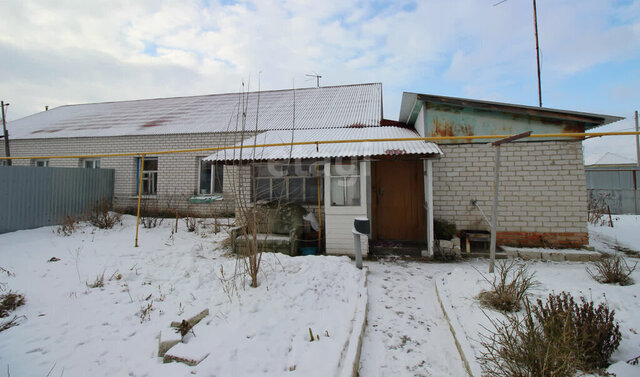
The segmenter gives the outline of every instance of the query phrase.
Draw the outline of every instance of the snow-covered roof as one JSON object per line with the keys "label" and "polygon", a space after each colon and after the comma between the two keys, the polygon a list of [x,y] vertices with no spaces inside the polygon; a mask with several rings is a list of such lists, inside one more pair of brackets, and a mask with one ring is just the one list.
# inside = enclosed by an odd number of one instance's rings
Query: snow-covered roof
{"label": "snow-covered roof", "polygon": [[594,159],[589,159],[585,165],[591,166],[592,165],[617,165],[636,164],[636,161],[626,157],[611,152],[607,152],[598,158]]}
{"label": "snow-covered roof", "polygon": [[247,115],[246,128],[256,129],[256,113],[258,130],[321,129],[356,126],[379,126],[382,119],[382,87],[380,83],[255,92],[220,94],[185,97],[165,98],[61,106],[7,123],[11,139],[87,137],[135,135],[199,133],[234,131],[239,127],[243,108]]}
{"label": "snow-covered roof", "polygon": [[[445,156],[439,147],[434,143],[422,141],[370,141],[382,139],[416,138],[421,136],[414,130],[400,127],[386,126],[388,127],[365,127],[333,129],[324,129],[285,131],[269,131],[250,137],[233,145],[243,145],[286,144],[281,146],[246,148],[242,149],[242,155],[239,149],[223,150],[207,157],[208,160],[223,161],[255,160],[304,159],[308,158],[313,159],[339,157],[357,157],[387,155],[402,155],[409,154],[418,155]],[[368,140],[363,142],[344,142],[338,143],[316,144],[315,141],[348,141],[350,140]],[[292,142],[307,142],[312,144],[298,145],[288,145]]]}

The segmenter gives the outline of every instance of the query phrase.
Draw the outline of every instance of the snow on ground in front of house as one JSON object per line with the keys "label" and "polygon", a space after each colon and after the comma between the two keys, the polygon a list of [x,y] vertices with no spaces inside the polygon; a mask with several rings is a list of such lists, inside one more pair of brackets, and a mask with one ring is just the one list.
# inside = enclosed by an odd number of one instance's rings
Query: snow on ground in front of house
{"label": "snow on ground in front of house", "polygon": [[[619,247],[640,253],[640,216],[636,215],[612,215],[613,227],[607,226],[589,225],[590,244],[598,250],[609,252],[614,252]],[[606,221],[608,225],[608,217]]]}
{"label": "snow on ground in front of house", "polygon": [[381,376],[462,376],[466,374],[452,336],[437,300],[434,284],[435,276],[444,273],[454,266],[449,264],[431,264],[415,262],[408,262],[392,258],[364,264],[369,268],[368,283],[369,298],[367,324],[362,346],[360,376],[366,377]]}
{"label": "snow on ground in front of house", "polygon": [[[100,230],[84,223],[69,238],[56,233],[56,227],[46,227],[0,235],[0,266],[13,272],[15,276],[0,275],[5,288],[25,295],[26,305],[17,309],[13,314],[26,317],[19,325],[0,333],[0,370],[19,376],[35,375],[94,376],[280,375],[284,374],[325,376],[336,375],[340,358],[351,334],[358,296],[367,294],[364,285],[365,275],[346,257],[292,257],[264,253],[259,288],[248,288],[249,280],[236,279],[238,293],[228,293],[232,283],[222,280],[233,276],[236,258],[225,254],[220,242],[227,237],[225,230],[213,235],[210,225],[197,233],[188,233],[181,221],[178,233],[171,235],[172,220],[154,229],[140,228],[140,247],[134,248],[135,218],[125,215],[123,223],[110,230]],[[170,322],[187,318],[206,308],[210,309],[210,315],[197,325],[185,346],[188,356],[209,356],[193,368],[180,363],[163,364],[157,356],[159,332],[165,337],[175,337],[169,327]],[[87,287],[104,273],[104,288]],[[309,328],[320,337],[319,341],[309,342]],[[148,318],[142,318],[145,307],[151,307]],[[60,258],[59,262],[46,262],[52,257]]]}
{"label": "snow on ground in front of house", "polygon": [[[622,340],[619,348],[612,356],[613,365],[608,370],[617,373],[618,377],[640,375],[640,366],[631,366],[624,362],[640,354],[640,319],[637,315],[640,311],[640,301],[638,285],[622,286],[601,284],[594,280],[585,269],[591,264],[578,262],[559,262],[525,261],[530,271],[535,272],[535,278],[540,284],[531,292],[530,299],[534,301],[539,298],[544,300],[551,293],[569,292],[579,303],[579,297],[584,297],[597,303],[606,302],[610,308],[615,310],[615,319],[619,321]],[[487,260],[468,261],[452,267],[449,273],[441,276],[440,286],[443,300],[451,304],[450,313],[453,321],[460,325],[476,357],[480,355],[482,348],[478,342],[480,333],[486,334],[484,328],[492,328],[489,319],[504,319],[501,313],[481,307],[475,298],[482,290],[489,288],[489,283],[484,279],[493,279],[488,272],[489,264]],[[467,355],[474,371],[481,369],[472,355]],[[640,284],[640,271],[635,271],[632,276]]]}

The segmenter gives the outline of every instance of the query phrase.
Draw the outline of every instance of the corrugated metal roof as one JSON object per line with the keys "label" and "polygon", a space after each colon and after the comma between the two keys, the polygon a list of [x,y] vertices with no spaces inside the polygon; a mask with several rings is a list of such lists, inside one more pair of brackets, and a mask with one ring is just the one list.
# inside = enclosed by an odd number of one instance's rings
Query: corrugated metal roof
{"label": "corrugated metal roof", "polygon": [[480,100],[424,94],[419,93],[403,92],[400,112],[399,117],[399,121],[412,125],[415,123],[415,118],[419,109],[416,109],[416,105],[421,106],[424,102],[450,105],[511,113],[520,114],[550,119],[572,120],[585,123],[586,130],[618,121],[624,119],[623,117],[558,109],[514,104]]}
{"label": "corrugated metal roof", "polygon": [[[255,160],[302,159],[309,158],[313,159],[339,157],[347,157],[414,154],[445,156],[439,147],[434,143],[422,141],[367,141],[365,142],[302,145],[248,148],[242,149],[242,160],[256,159]],[[397,127],[365,127],[361,128],[325,129],[285,131],[269,131],[248,138],[236,145],[256,145],[303,142],[346,140],[409,138],[421,137],[413,130]],[[241,156],[240,149],[222,150],[206,158],[209,160],[222,161],[238,161]]]}
{"label": "corrugated metal roof", "polygon": [[[238,93],[86,104],[62,106],[10,122],[8,126],[12,139],[53,138],[198,133],[235,131],[243,107],[242,103],[246,102],[247,129],[256,129],[256,113],[258,113],[258,131],[270,130],[334,128],[357,125],[364,126],[379,126],[382,118],[382,87],[380,83],[244,93],[244,96]],[[295,99],[295,125],[294,120],[294,95]]]}

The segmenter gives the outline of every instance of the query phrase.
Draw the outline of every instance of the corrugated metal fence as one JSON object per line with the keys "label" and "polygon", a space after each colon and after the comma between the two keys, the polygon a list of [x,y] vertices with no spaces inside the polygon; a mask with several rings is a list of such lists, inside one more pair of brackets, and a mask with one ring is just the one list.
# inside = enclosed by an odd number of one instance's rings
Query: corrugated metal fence
{"label": "corrugated metal fence", "polygon": [[596,199],[601,198],[609,207],[612,214],[640,214],[640,170],[628,167],[622,168],[611,168],[585,169],[589,199]]}
{"label": "corrugated metal fence", "polygon": [[42,226],[60,224],[65,215],[77,216],[84,214],[96,203],[103,199],[111,201],[113,197],[114,175],[114,169],[54,168],[42,167],[0,166],[0,234],[16,230],[36,228]]}

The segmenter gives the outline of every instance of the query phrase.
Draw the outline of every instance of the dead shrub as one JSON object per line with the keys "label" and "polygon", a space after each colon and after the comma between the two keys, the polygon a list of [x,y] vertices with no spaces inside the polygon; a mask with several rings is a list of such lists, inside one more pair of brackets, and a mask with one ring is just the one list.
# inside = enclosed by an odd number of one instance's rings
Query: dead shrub
{"label": "dead shrub", "polygon": [[535,319],[528,300],[524,300],[524,315],[521,320],[516,314],[508,314],[505,320],[491,320],[493,330],[489,330],[489,335],[480,335],[480,343],[483,349],[478,357],[484,376],[497,377],[573,377],[576,369],[575,352],[571,349],[570,332],[568,323],[561,326],[552,338],[547,337],[541,326]]}
{"label": "dead shrub", "polygon": [[184,219],[186,226],[188,232],[193,232],[196,230],[197,226],[197,222],[195,217],[191,216],[185,216]]}
{"label": "dead shrub", "polygon": [[479,358],[485,376],[574,376],[577,371],[587,372],[600,371],[608,366],[610,356],[618,346],[621,338],[618,324],[614,321],[614,311],[610,311],[605,303],[597,306],[583,298],[581,304],[576,304],[571,295],[564,292],[558,295],[551,294],[545,303],[537,299],[537,305],[531,306],[526,299],[524,303],[524,314],[521,320],[515,314],[508,314],[505,320],[491,320],[494,329],[489,331],[489,335],[481,335],[480,342],[484,349]]}
{"label": "dead shrub", "polygon": [[8,293],[0,295],[0,319],[8,316],[10,312],[21,306],[25,304],[25,299],[23,295],[9,291]]}
{"label": "dead shrub", "polygon": [[102,199],[93,206],[90,211],[88,216],[88,220],[92,225],[97,227],[101,229],[110,229],[112,228],[121,221],[121,216],[118,214],[110,211],[111,209],[111,203],[105,199]]}
{"label": "dead shrub", "polygon": [[65,236],[69,236],[73,234],[76,229],[76,225],[77,221],[74,217],[67,215],[65,215],[62,220],[62,223],[58,226],[57,231],[57,233],[62,235]]}
{"label": "dead shrub", "polygon": [[141,308],[139,314],[140,319],[140,323],[142,323],[148,320],[150,320],[151,311],[153,311],[154,310],[153,305],[153,300],[152,300],[146,305],[142,307]]}
{"label": "dead shrub", "polygon": [[100,288],[104,287],[104,271],[101,275],[97,275],[97,276],[94,282],[90,283],[86,282],[87,287],[92,288]]}
{"label": "dead shrub", "polygon": [[491,282],[485,278],[491,285],[491,290],[482,291],[478,296],[478,299],[483,306],[505,312],[511,312],[518,311],[529,290],[537,285],[537,281],[534,280],[535,273],[529,271],[526,265],[513,260],[497,262],[496,269],[496,274]]}
{"label": "dead shrub", "polygon": [[587,267],[586,270],[596,281],[606,284],[618,284],[622,286],[630,285],[634,284],[634,280],[630,276],[635,270],[637,266],[637,263],[631,267],[627,264],[625,259],[619,255],[614,255],[616,256],[604,257],[593,264],[595,271],[593,271]]}
{"label": "dead shrub", "polygon": [[609,365],[609,358],[619,345],[621,338],[619,327],[614,318],[615,311],[609,309],[606,304],[602,303],[596,307],[592,301],[588,301],[582,296],[580,304],[576,303],[570,294],[563,292],[557,295],[550,294],[546,303],[537,299],[537,305],[533,309],[534,316],[541,325],[546,337],[552,340],[557,338],[557,334],[568,324],[570,332],[571,347],[575,350],[577,358],[577,368],[585,372],[604,369]]}

